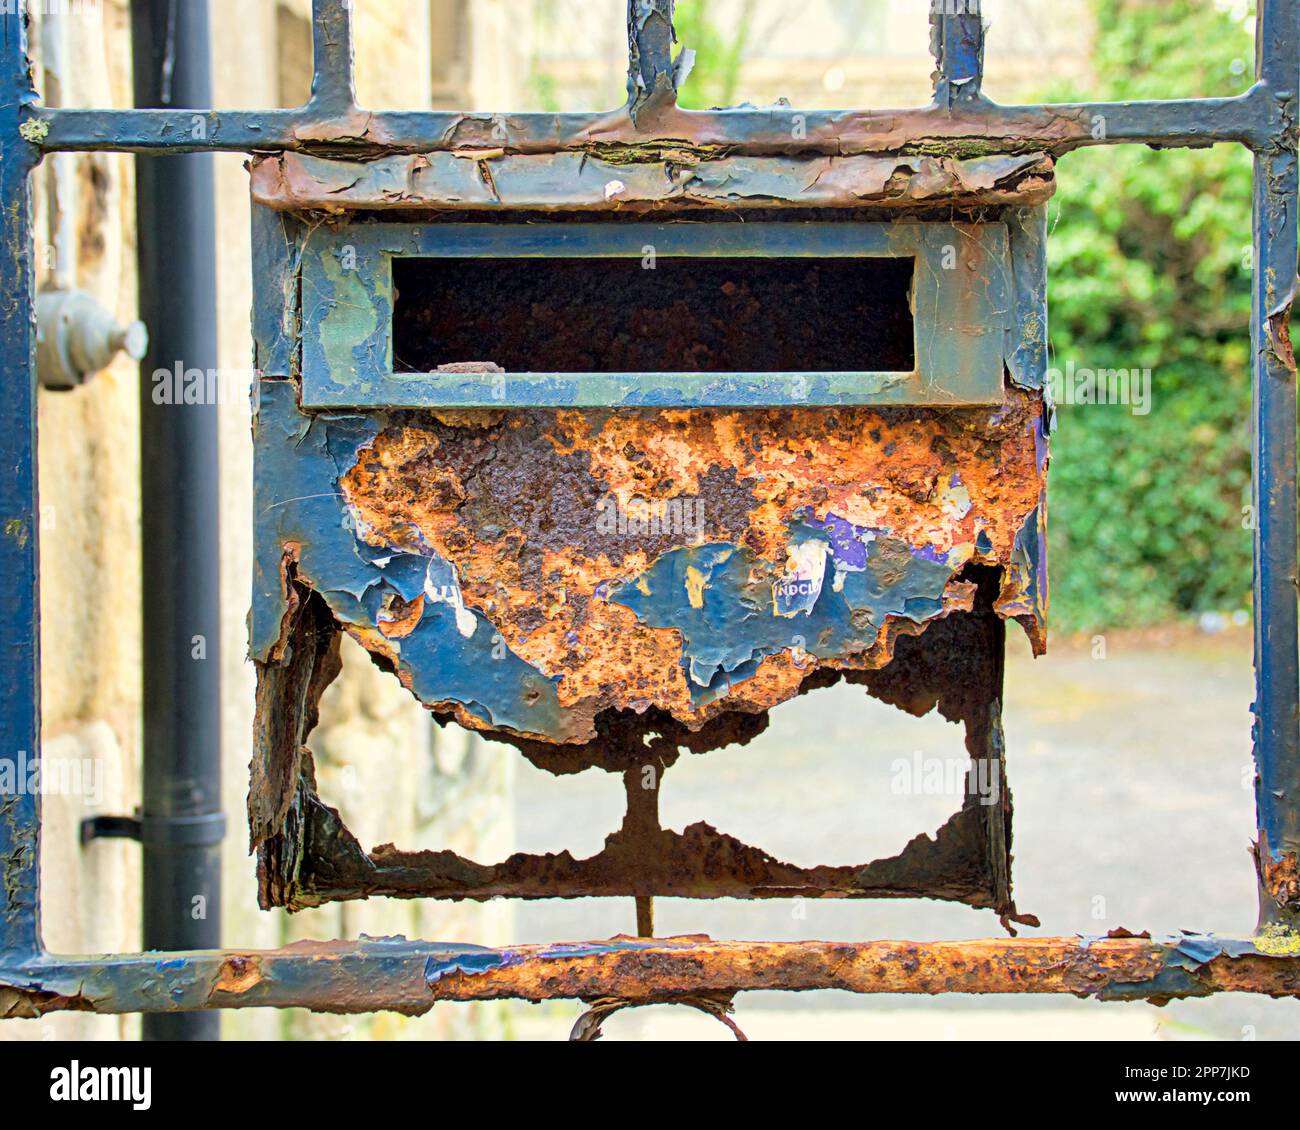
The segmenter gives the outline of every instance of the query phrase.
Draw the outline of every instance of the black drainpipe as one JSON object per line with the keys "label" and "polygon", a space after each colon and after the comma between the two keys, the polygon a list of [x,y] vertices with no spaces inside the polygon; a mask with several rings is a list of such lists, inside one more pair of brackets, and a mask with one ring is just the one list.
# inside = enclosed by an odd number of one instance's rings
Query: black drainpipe
{"label": "black drainpipe", "polygon": [[[220,707],[218,475],[218,410],[214,397],[201,404],[172,403],[176,385],[156,382],[155,372],[217,369],[214,164],[210,153],[136,158],[140,316],[150,330],[150,347],[142,368],[140,406],[141,456],[144,728],[141,833],[143,845],[143,945],[146,950],[210,949],[220,947],[220,843],[224,830],[220,792]],[[212,107],[208,0],[131,0],[135,105],[139,108]],[[204,1040],[220,1038],[217,1013],[145,1015],[142,1028],[145,1040]],[[195,130],[208,127],[207,115],[195,115]]]}

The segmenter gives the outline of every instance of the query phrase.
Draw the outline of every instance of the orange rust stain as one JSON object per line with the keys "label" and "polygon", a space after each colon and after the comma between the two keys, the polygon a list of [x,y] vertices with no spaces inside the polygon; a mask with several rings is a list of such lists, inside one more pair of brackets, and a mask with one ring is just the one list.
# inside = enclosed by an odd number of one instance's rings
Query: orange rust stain
{"label": "orange rust stain", "polygon": [[[1011,387],[1001,408],[911,409],[678,410],[518,412],[453,428],[427,414],[404,413],[380,434],[339,482],[362,537],[376,545],[417,552],[428,546],[455,565],[465,605],[488,618],[512,652],[548,676],[557,678],[560,703],[593,715],[603,708],[664,709],[692,727],[725,710],[761,712],[797,694],[801,683],[818,665],[869,670],[889,661],[897,633],[922,630],[909,621],[880,625],[875,644],[860,654],[832,659],[784,654],[765,658],[755,675],[712,706],[692,709],[678,631],[647,627],[628,609],[602,598],[608,588],[638,579],[664,551],[691,544],[730,541],[779,568],[785,561],[796,514],[838,517],[946,555],[950,564],[1009,565],[1016,536],[1041,499],[1045,481],[1035,441],[1041,407],[1035,395]],[[696,500],[702,527],[647,544],[602,533],[597,498],[627,514],[639,505]],[[353,632],[364,645],[392,657],[408,619],[396,615],[376,633]],[[945,594],[945,611],[970,607],[970,587],[954,580]],[[544,517],[530,532],[508,517],[523,506]],[[480,473],[489,464],[512,485],[485,485]],[[466,517],[474,507],[498,516],[488,526]],[[564,538],[544,537],[548,521],[566,530]],[[483,723],[457,712],[476,729]]]}
{"label": "orange rust stain", "polygon": [[412,601],[406,602],[396,599],[390,600],[381,611],[378,620],[379,631],[388,639],[403,639],[410,635],[418,624],[424,612],[425,598],[422,593]]}
{"label": "orange rust stain", "polygon": [[[673,939],[636,949],[611,952],[556,953],[539,946],[513,947],[510,960],[484,971],[449,973],[428,985],[434,1000],[597,998],[611,996],[635,1000],[709,991],[840,989],[862,993],[1067,993],[1082,995],[1149,984],[1166,968],[1167,948],[1141,938],[1106,939],[1081,945],[1077,937],[923,943],[888,941],[857,943],[713,942],[706,938]],[[1249,954],[1213,958],[1192,975],[1208,991],[1256,991],[1282,996],[1300,996],[1294,965],[1282,959]]]}
{"label": "orange rust stain", "polygon": [[213,991],[237,994],[245,993],[262,981],[262,959],[260,955],[232,955],[223,959]]}
{"label": "orange rust stain", "polygon": [[[736,468],[738,477],[751,479],[754,508],[745,542],[757,555],[777,560],[788,540],[784,522],[799,508],[811,505],[819,519],[831,512],[857,525],[891,529],[896,536],[943,551],[974,541],[976,514],[983,516],[996,552],[1008,547],[1039,494],[1033,443],[1023,423],[1037,414],[1037,405],[1025,393],[1011,392],[1005,417],[995,422],[992,410],[966,410],[886,413],[865,409],[800,409],[777,412],[665,412],[661,417],[623,413],[598,423],[587,413],[561,412],[549,437],[560,451],[588,450],[594,470],[626,510],[634,498],[670,498],[698,491],[701,477],[714,467]],[[943,507],[945,480],[956,473],[975,504],[964,520],[957,520]],[[557,433],[573,436],[566,444]]]}
{"label": "orange rust stain", "polygon": [[1295,852],[1283,853],[1280,860],[1274,861],[1266,848],[1258,851],[1257,855],[1263,885],[1278,906],[1290,908],[1300,907],[1300,860]]}

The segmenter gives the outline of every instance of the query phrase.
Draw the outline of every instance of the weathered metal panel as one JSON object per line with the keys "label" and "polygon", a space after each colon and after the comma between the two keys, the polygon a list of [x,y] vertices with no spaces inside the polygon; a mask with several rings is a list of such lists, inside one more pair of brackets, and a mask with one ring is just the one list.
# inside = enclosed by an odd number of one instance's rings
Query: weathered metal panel
{"label": "weathered metal panel", "polygon": [[[988,806],[971,798],[934,840],[921,835],[895,858],[847,867],[796,868],[701,823],[680,833],[661,828],[637,783],[643,763],[668,769],[684,748],[703,750],[749,737],[772,706],[842,675],[865,678],[871,692],[922,714],[936,705],[966,725],[970,757],[1005,773],[999,724],[1001,616],[1019,618],[1042,648],[1046,599],[1042,546],[1046,451],[1039,397],[998,380],[998,405],[980,408],[544,411],[303,411],[291,381],[263,380],[256,427],[258,579],[252,649],[259,666],[259,721],[250,809],[264,904],[295,908],[354,897],[925,897],[956,899],[1023,923],[1009,894],[1010,791]],[[337,668],[336,652],[321,637],[337,622],[438,715],[507,739],[553,773],[598,765],[628,778],[629,814],[596,857],[520,855],[488,867],[446,852],[404,852],[388,844],[366,852],[317,793],[307,742],[316,698]],[[330,238],[349,254],[356,287],[383,287],[369,228],[352,224]],[[346,356],[306,299],[306,364]],[[458,255],[492,230],[429,224],[428,245]],[[842,243],[802,239],[826,226],[795,224],[781,231],[781,245],[811,256]],[[999,375],[1015,337],[1004,327],[993,341]],[[1011,311],[1017,292],[1009,276],[996,304]],[[959,229],[937,224],[934,244],[949,245]],[[673,246],[674,227],[657,228],[656,249]],[[920,332],[942,304],[918,305]],[[358,293],[338,302],[353,311],[364,303]]]}
{"label": "weathered metal panel", "polygon": [[[934,835],[917,835],[894,857],[846,867],[797,867],[699,822],[679,833],[660,827],[657,793],[665,776],[687,749],[698,753],[724,743],[744,742],[766,724],[762,716],[723,715],[694,732],[660,713],[610,712],[600,717],[600,738],[584,746],[558,746],[512,739],[534,764],[556,774],[573,773],[592,766],[622,774],[628,801],[624,822],[595,857],[576,860],[567,852],[542,856],[518,854],[496,865],[482,865],[445,851],[409,852],[387,844],[366,852],[317,793],[314,772],[299,729],[279,735],[279,746],[260,745],[252,796],[263,900],[295,909],[334,900],[369,896],[446,898],[636,896],[776,898],[803,897],[931,897],[994,909],[1006,922],[1037,923],[1018,913],[1011,897],[1009,868],[1011,800],[998,715],[1005,625],[992,609],[996,574],[982,570],[973,612],[938,620],[919,636],[899,635],[892,661],[879,670],[841,673],[851,682],[862,683],[870,694],[918,716],[935,709],[965,727],[967,752],[972,759],[962,808]],[[290,661],[262,669],[264,687],[289,687],[290,695],[266,699],[278,708],[265,732],[276,736],[279,719],[305,716],[293,688],[305,688],[311,704],[320,687],[308,668],[331,675],[336,661],[321,649],[320,627],[332,618],[315,594],[302,593],[295,620]],[[656,787],[646,789],[647,770]]]}
{"label": "weathered metal panel", "polygon": [[253,354],[256,370],[274,376],[288,376],[299,371],[296,362],[300,349],[300,304],[298,294],[301,227],[292,217],[255,206],[252,210],[251,240],[254,290],[252,317]]}
{"label": "weathered metal panel", "polygon": [[1051,393],[1046,383],[1048,307],[1047,296],[1047,207],[1012,207],[1001,213],[1008,229],[1013,269],[1015,316],[1011,324],[1006,348],[1007,366],[1011,380],[1022,387],[1042,390],[1045,396]]}

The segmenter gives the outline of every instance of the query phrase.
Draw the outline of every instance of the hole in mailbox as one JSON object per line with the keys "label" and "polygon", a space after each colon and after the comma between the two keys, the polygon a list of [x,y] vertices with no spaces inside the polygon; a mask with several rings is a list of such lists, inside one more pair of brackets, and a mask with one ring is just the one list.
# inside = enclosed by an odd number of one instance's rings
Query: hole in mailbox
{"label": "hole in mailbox", "polygon": [[445,365],[491,361],[508,372],[910,372],[916,367],[911,292],[915,261],[905,257],[823,259],[762,257],[714,259],[659,256],[650,269],[642,258],[394,258],[393,357],[395,373],[432,372]]}

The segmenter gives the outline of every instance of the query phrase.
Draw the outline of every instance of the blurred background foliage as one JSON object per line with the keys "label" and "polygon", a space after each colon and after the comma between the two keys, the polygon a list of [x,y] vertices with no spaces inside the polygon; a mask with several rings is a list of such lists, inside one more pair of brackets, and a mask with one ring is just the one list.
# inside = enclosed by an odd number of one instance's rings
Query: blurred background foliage
{"label": "blurred background foliage", "polygon": [[700,109],[737,104],[737,91],[745,53],[754,35],[758,0],[744,0],[738,13],[728,13],[733,17],[724,21],[712,0],[695,0],[678,6],[675,17],[678,40],[695,51],[696,57],[690,80],[681,91],[680,102],[687,109]]}
{"label": "blurred background foliage", "polygon": [[[1151,412],[1139,417],[1123,406],[1060,406],[1049,488],[1053,625],[1060,630],[1147,624],[1203,612],[1241,610],[1251,603],[1251,533],[1242,523],[1250,498],[1250,352],[1247,337],[1251,300],[1251,158],[1240,146],[1158,153],[1142,147],[1092,148],[1063,158],[1049,216],[1050,310],[1053,366],[1151,369]],[[1131,99],[1238,94],[1248,86],[1254,69],[1250,11],[1211,0],[1095,0],[1097,24],[1093,90],[1045,89],[1044,99]]]}

